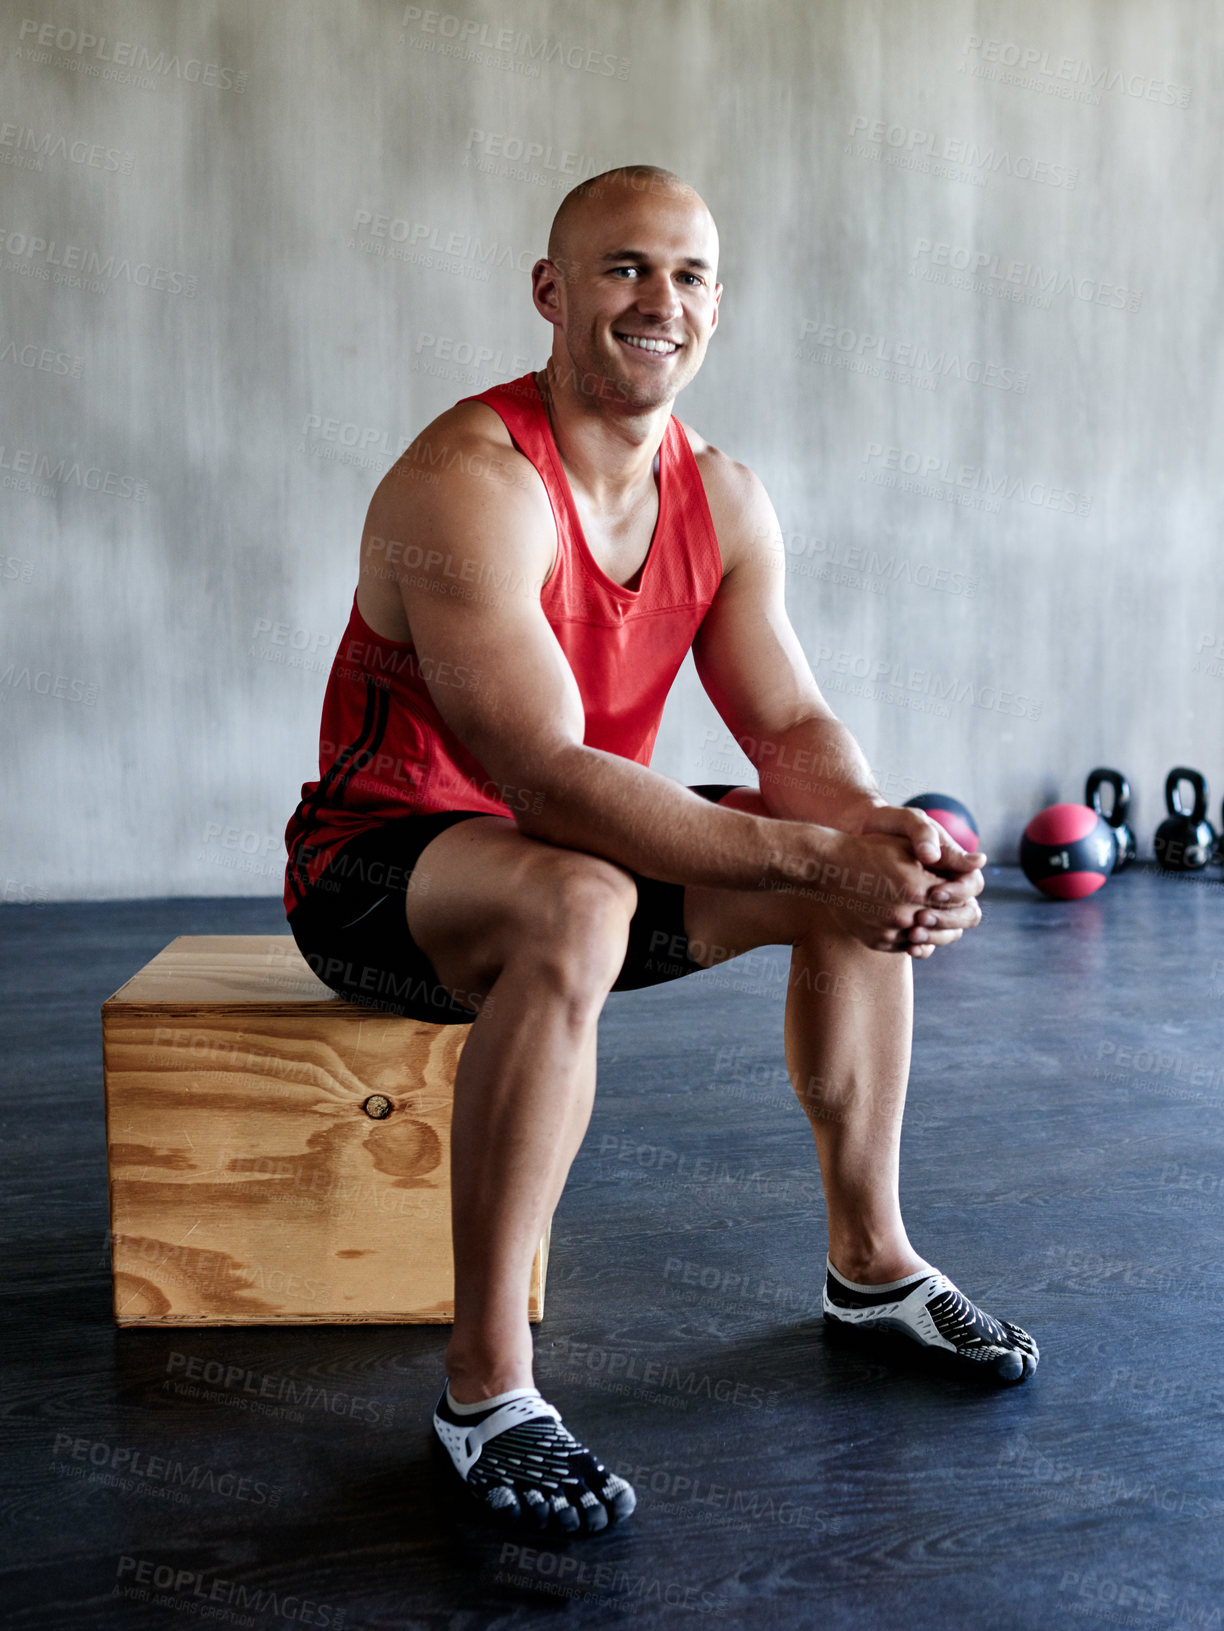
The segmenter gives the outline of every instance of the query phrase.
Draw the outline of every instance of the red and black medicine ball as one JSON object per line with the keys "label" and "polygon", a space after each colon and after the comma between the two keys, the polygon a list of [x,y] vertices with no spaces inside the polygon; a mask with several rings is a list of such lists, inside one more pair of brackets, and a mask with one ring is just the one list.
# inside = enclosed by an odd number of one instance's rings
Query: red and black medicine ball
{"label": "red and black medicine ball", "polygon": [[1025,829],[1020,848],[1020,862],[1026,876],[1035,887],[1052,898],[1066,900],[1083,898],[1101,888],[1111,874],[1116,858],[1115,832],[1100,814],[1086,805],[1062,803],[1047,807],[1032,818]]}
{"label": "red and black medicine ball", "polygon": [[951,796],[935,793],[926,793],[907,800],[905,806],[921,809],[944,828],[961,848],[970,853],[978,851],[980,841],[976,820],[965,805]]}

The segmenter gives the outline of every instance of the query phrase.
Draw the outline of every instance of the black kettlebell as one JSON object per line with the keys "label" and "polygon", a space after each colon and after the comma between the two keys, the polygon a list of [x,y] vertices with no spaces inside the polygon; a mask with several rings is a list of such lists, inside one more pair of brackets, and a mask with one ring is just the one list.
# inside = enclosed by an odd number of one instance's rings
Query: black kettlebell
{"label": "black kettlebell", "polygon": [[[1157,859],[1164,869],[1174,871],[1195,871],[1204,869],[1213,855],[1216,833],[1206,818],[1208,794],[1205,778],[1198,771],[1185,767],[1176,767],[1168,773],[1165,789],[1166,803],[1170,814],[1157,828],[1154,843]],[[1181,784],[1188,782],[1193,790],[1194,806],[1187,812],[1181,797]]]}
{"label": "black kettlebell", "polygon": [[[1128,781],[1119,771],[1099,766],[1090,772],[1086,782],[1084,802],[1105,819],[1114,831],[1116,842],[1116,857],[1112,871],[1121,871],[1135,859],[1136,843],[1133,831],[1127,823],[1131,795]],[[1100,788],[1107,784],[1112,790],[1112,802],[1109,812],[1102,810]]]}

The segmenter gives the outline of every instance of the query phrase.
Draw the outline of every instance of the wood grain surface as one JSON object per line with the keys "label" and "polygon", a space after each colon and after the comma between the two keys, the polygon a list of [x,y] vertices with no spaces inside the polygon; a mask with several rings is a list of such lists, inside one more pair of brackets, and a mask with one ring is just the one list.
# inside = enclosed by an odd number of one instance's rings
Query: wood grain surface
{"label": "wood grain surface", "polygon": [[[469,1028],[426,1024],[345,1002],[315,978],[290,936],[179,936],[101,1006],[116,1322],[121,1325],[450,1322],[454,1306],[450,1213],[449,1138],[454,1075]],[[548,1236],[534,1260],[529,1310],[534,1321],[542,1317]],[[390,1111],[376,1119],[363,1108],[374,1095],[386,1099]]]}

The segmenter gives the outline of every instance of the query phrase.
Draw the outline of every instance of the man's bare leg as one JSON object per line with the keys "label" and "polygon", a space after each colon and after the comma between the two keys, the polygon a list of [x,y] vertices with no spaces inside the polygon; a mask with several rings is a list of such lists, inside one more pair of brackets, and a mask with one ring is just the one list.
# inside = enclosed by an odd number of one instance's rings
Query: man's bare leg
{"label": "man's bare leg", "polygon": [[784,1029],[788,1076],[813,1129],[826,1199],[830,1259],[849,1279],[886,1283],[927,1266],[908,1241],[899,1203],[899,1144],[910,1059],[912,1023],[912,973],[907,956],[874,952],[837,927],[824,909],[811,905],[801,892],[763,895],[695,888],[686,891],[685,921],[693,959],[706,965],[766,944],[793,945]]}
{"label": "man's bare leg", "polygon": [[448,989],[487,994],[462,1053],[455,1081],[451,1161],[456,1310],[446,1362],[455,1401],[469,1403],[532,1384],[532,1337],[527,1315],[531,1263],[586,1130],[593,1104],[598,1015],[620,969],[637,892],[628,874],[602,860],[526,839],[505,818],[489,817],[460,823],[429,843],[418,861],[408,899],[409,928]]}
{"label": "man's bare leg", "polygon": [[488,817],[457,824],[427,844],[414,870],[406,908],[410,930],[457,1001],[484,996],[457,1069],[452,1127],[452,1207],[456,1310],[446,1361],[449,1380],[434,1409],[434,1433],[471,1502],[514,1527],[568,1534],[597,1532],[634,1511],[635,1491],[572,1435],[533,1384],[528,1301],[530,1266],[588,1124],[594,1092],[598,1016],[622,963],[637,893],[631,875],[606,861],[525,838],[507,818]]}
{"label": "man's bare leg", "polygon": [[813,1129],[826,1200],[830,1261],[847,1278],[864,1283],[890,1282],[929,1267],[910,1245],[898,1202],[900,1137],[910,1063],[913,1003],[912,971],[908,957],[871,951],[859,942],[818,923],[793,945],[785,1018],[785,1044],[789,1078]]}
{"label": "man's bare leg", "polygon": [[453,1398],[466,1404],[532,1383],[532,1336],[527,1317],[530,1271],[543,1231],[559,1200],[568,1172],[588,1125],[595,1092],[596,1013],[584,1021],[543,999],[530,971],[510,965],[495,985],[497,1005],[476,1022],[457,1069],[452,1134],[452,1225],[456,1274],[455,1318],[445,1360]]}
{"label": "man's bare leg", "polygon": [[[1037,1366],[1037,1346],[1022,1328],[986,1316],[944,1279],[921,1281],[938,1273],[910,1244],[901,1215],[899,1196],[899,1150],[912,1040],[913,989],[909,955],[871,950],[847,930],[841,916],[800,886],[793,891],[755,894],[699,888],[685,890],[685,922],[693,960],[709,965],[761,945],[781,943],[793,946],[785,1016],[785,1045],[789,1078],[813,1129],[826,1200],[830,1266],[842,1278],[835,1317],[855,1325],[904,1326],[908,1334],[933,1346],[953,1343],[978,1368],[1006,1381],[1024,1380]],[[764,812],[758,794],[740,788],[720,802]],[[866,1288],[892,1288],[913,1278],[915,1284],[899,1286],[896,1301],[873,1299]]]}

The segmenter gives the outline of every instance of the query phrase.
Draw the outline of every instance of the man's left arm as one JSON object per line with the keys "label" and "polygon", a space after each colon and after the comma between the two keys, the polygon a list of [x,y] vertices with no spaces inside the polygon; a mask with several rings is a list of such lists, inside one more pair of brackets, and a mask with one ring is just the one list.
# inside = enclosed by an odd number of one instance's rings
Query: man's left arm
{"label": "man's left arm", "polygon": [[[694,662],[705,691],[758,774],[761,797],[772,817],[812,822],[849,833],[887,832],[909,839],[917,860],[942,875],[930,898],[939,905],[961,906],[981,890],[984,853],[967,854],[923,811],[891,804],[880,790],[857,740],[825,702],[785,608],[785,551],[781,528],[762,483],[748,468],[719,455],[716,482],[706,484],[724,563],[724,578],[693,643]],[[970,926],[958,912],[958,926]]]}

